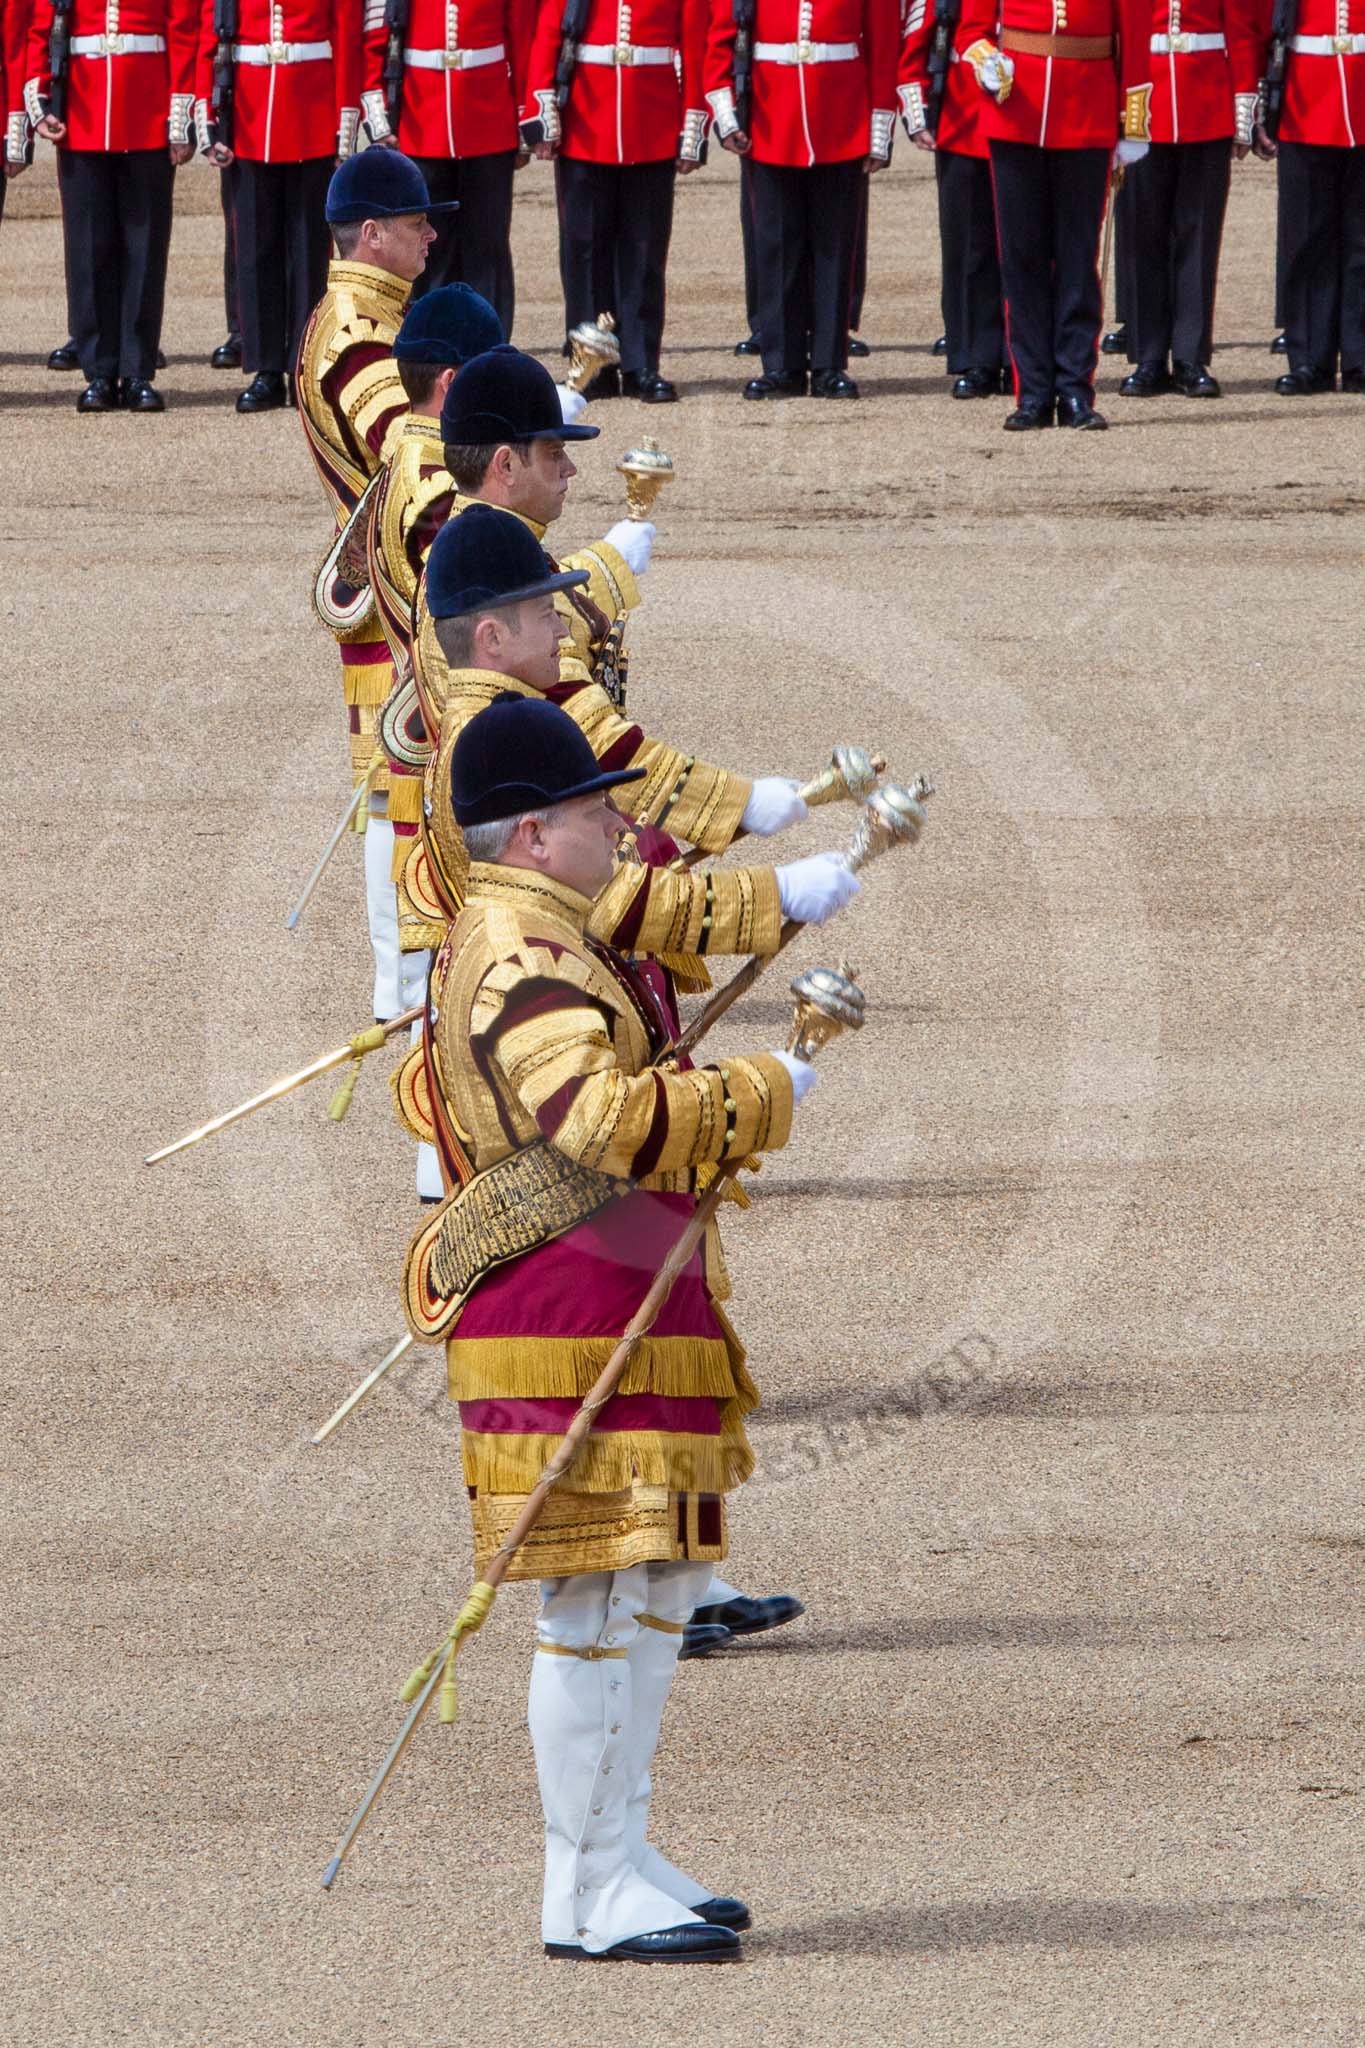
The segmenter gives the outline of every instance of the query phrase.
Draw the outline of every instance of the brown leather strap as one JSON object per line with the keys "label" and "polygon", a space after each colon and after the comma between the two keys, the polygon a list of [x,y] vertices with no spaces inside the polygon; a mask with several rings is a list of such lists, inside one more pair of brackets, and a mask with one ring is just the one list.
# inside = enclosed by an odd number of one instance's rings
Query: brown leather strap
{"label": "brown leather strap", "polygon": [[1114,58],[1116,41],[1111,37],[1086,37],[1044,34],[1006,29],[1001,33],[1000,46],[1006,51],[1076,61],[1099,61]]}

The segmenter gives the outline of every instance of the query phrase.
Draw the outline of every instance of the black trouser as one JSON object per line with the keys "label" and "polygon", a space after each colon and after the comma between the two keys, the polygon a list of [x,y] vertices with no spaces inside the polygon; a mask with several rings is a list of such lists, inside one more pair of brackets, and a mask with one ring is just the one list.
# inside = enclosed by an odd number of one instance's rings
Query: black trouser
{"label": "black trouser", "polygon": [[865,172],[863,183],[855,245],[849,312],[849,328],[851,333],[859,333],[866,289],[871,176]]}
{"label": "black trouser", "polygon": [[237,180],[237,166],[235,161],[220,172],[220,198],[224,227],[224,308],[227,334],[241,334],[237,270],[235,196]]}
{"label": "black trouser", "polygon": [[638,374],[657,372],[665,314],[665,275],[671,231],[676,170],[674,159],[620,166],[558,156],[555,163],[558,207],[560,268],[565,305],[566,331],[607,311],[613,315],[621,345],[621,370]]}
{"label": "black trouser", "polygon": [[1117,328],[1127,327],[1131,319],[1134,300],[1135,234],[1133,214],[1135,189],[1133,178],[1133,167],[1128,167],[1121,183],[1111,202],[1113,209],[1113,266],[1114,296],[1112,325]]}
{"label": "black trouser", "polygon": [[438,236],[428,253],[426,268],[413,286],[413,301],[432,289],[454,282],[464,282],[493,305],[510,341],[515,309],[514,275],[510,242],[516,151],[510,150],[465,158],[416,158],[434,203],[458,201],[459,211],[431,216]]}
{"label": "black trouser", "polygon": [[749,187],[752,159],[747,155],[740,158],[740,200],[741,230],[744,268],[746,317],[750,336],[757,339],[759,314],[753,239],[752,202]]}
{"label": "black trouser", "polygon": [[69,312],[82,372],[89,379],[104,377],[154,378],[161,331],[173,206],[174,170],[166,148],[119,152],[83,151],[62,147],[58,152],[58,173],[64,225]]}
{"label": "black trouser", "polygon": [[1079,397],[1092,403],[1102,309],[1098,254],[1112,151],[1105,148],[1053,149],[993,139],[990,144],[1008,344],[1019,403],[1045,405],[1055,396]]}
{"label": "black trouser", "polygon": [[1278,156],[1278,236],[1283,258],[1283,311],[1290,369],[1307,369],[1321,376],[1334,377],[1339,355],[1342,371],[1365,371],[1365,146],[1350,148],[1281,141]]}
{"label": "black trouser", "polygon": [[1146,157],[1126,171],[1123,193],[1131,192],[1131,209],[1126,224],[1131,252],[1131,298],[1127,306],[1128,356],[1134,363],[1164,363],[1168,354],[1176,361],[1206,365],[1212,356],[1214,306],[1220,250],[1230,179],[1232,142],[1230,137],[1185,143],[1152,144]]}
{"label": "black trouser", "polygon": [[860,207],[866,183],[861,158],[803,168],[753,162],[749,184],[760,343],[765,374],[842,370],[847,365],[850,309]]}
{"label": "black trouser", "polygon": [[998,370],[1004,362],[1004,321],[990,160],[955,151],[937,150],[935,155],[941,252],[941,311],[948,344],[947,367],[955,375],[970,369]]}
{"label": "black trouser", "polygon": [[244,367],[252,373],[279,374],[293,369],[298,346],[310,313],[325,289],[330,241],[325,215],[326,194],[334,166],[331,157],[271,165],[238,157],[235,202],[238,291]]}

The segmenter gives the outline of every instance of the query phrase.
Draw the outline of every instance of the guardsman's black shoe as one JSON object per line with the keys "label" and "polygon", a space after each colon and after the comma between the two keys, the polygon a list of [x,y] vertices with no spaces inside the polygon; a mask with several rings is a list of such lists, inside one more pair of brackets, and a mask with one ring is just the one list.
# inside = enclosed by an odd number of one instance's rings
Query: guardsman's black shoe
{"label": "guardsman's black shoe", "polygon": [[1288,354],[1288,345],[1287,336],[1283,331],[1274,336],[1269,346],[1269,352],[1273,354]]}
{"label": "guardsman's black shoe", "polygon": [[690,1909],[710,1925],[727,1927],[737,1932],[749,1928],[751,1924],[751,1914],[744,1902],[732,1897],[721,1896],[708,1899]]}
{"label": "guardsman's black shoe", "polygon": [[966,400],[988,396],[998,395],[1001,389],[1001,374],[998,369],[970,368],[960,374],[953,383],[951,393],[953,399]]}
{"label": "guardsman's black shoe", "polygon": [[647,404],[676,403],[678,395],[675,386],[656,371],[632,372],[622,372],[621,383],[622,395]]}
{"label": "guardsman's black shoe", "polygon": [[165,412],[165,400],[148,378],[124,378],[120,386],[120,401],[124,408],[131,411],[144,413]]}
{"label": "guardsman's black shoe", "polygon": [[1054,401],[1050,399],[1046,401],[1023,401],[1003,422],[1004,431],[1027,431],[1051,428],[1054,423]]}
{"label": "guardsman's black shoe", "polygon": [[120,402],[119,388],[114,378],[101,376],[92,378],[76,402],[77,411],[83,413],[108,412],[118,409]]}
{"label": "guardsman's black shoe", "polygon": [[1151,396],[1169,392],[1172,388],[1172,378],[1164,359],[1141,362],[1125,376],[1120,386],[1120,396]]}
{"label": "guardsman's black shoe", "polygon": [[811,374],[810,396],[826,399],[857,399],[860,395],[856,382],[843,371],[833,369]]}
{"label": "guardsman's black shoe", "polygon": [[948,343],[946,335],[941,335],[932,343],[931,354],[936,357],[944,357],[948,352]]}
{"label": "guardsman's black shoe", "polygon": [[48,370],[61,372],[79,369],[79,355],[73,340],[69,339],[49,353],[45,364]]}
{"label": "guardsman's black shoe", "polygon": [[283,373],[258,372],[236,399],[236,411],[247,414],[285,407],[289,404],[287,381]]}
{"label": "guardsman's black shoe", "polygon": [[1172,382],[1175,390],[1186,397],[1217,398],[1221,396],[1221,387],[1205,365],[1176,360],[1172,363]]}
{"label": "guardsman's black shoe", "polygon": [[751,333],[735,345],[733,354],[738,357],[750,357],[759,355],[761,351],[760,344],[756,336]]}
{"label": "guardsman's black shoe", "polygon": [[684,1627],[682,1645],[679,1653],[680,1661],[705,1656],[730,1645],[733,1641],[732,1632],[727,1628],[719,1624],[690,1622]]}
{"label": "guardsman's black shoe", "polygon": [[1127,353],[1127,325],[1120,325],[1104,334],[1100,344],[1101,352],[1107,355],[1122,355]]}
{"label": "guardsman's black shoe", "polygon": [[1279,395],[1288,396],[1315,395],[1332,391],[1334,387],[1334,378],[1317,374],[1308,368],[1302,367],[1286,372],[1277,379],[1274,388]]}
{"label": "guardsman's black shoe", "polygon": [[214,349],[210,357],[210,365],[214,370],[240,369],[242,362],[242,339],[239,333],[229,333],[223,342]]}
{"label": "guardsman's black shoe", "polygon": [[848,353],[851,358],[862,359],[869,358],[871,351],[870,346],[857,335],[850,335],[848,343]]}
{"label": "guardsman's black shoe", "polygon": [[806,390],[806,375],[804,371],[765,373],[752,379],[743,387],[742,395],[745,399],[762,400],[805,396]]}
{"label": "guardsman's black shoe", "polygon": [[721,1625],[733,1636],[757,1634],[786,1624],[805,1612],[803,1604],[793,1595],[779,1595],[759,1598],[737,1595],[731,1601],[695,1608],[688,1626]]}
{"label": "guardsman's black shoe", "polygon": [[1080,430],[1107,430],[1108,422],[1104,415],[1095,409],[1089,399],[1081,395],[1072,394],[1058,397],[1056,404],[1057,426]]}
{"label": "guardsman's black shoe", "polygon": [[738,1935],[727,1927],[690,1922],[671,1929],[637,1935],[598,1952],[589,1951],[575,1944],[545,1943],[545,1954],[550,1957],[598,1962],[621,1961],[670,1964],[715,1963],[741,1960],[742,1950]]}
{"label": "guardsman's black shoe", "polygon": [[1365,394],[1365,369],[1352,369],[1341,372],[1341,392],[1357,395]]}

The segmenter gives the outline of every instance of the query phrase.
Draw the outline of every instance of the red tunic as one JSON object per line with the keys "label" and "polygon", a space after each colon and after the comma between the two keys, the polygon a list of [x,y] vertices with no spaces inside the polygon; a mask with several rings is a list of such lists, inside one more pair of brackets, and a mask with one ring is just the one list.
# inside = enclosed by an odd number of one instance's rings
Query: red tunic
{"label": "red tunic", "polygon": [[[84,151],[119,152],[165,148],[170,140],[188,141],[197,30],[197,0],[73,0],[67,19],[70,38],[65,114],[68,133],[62,146]],[[26,97],[35,126],[52,91],[49,42],[53,19],[53,0],[35,0],[28,33]]]}
{"label": "red tunic", "polygon": [[28,0],[0,0],[0,103],[5,119],[5,156],[10,163],[26,163],[29,144],[29,124],[24,108],[23,90],[27,74]]}
{"label": "red tunic", "polygon": [[1365,145],[1365,0],[1302,0],[1289,56],[1279,138],[1290,142],[1353,148]]}
{"label": "red tunic", "polygon": [[[803,167],[889,153],[896,103],[896,66],[900,31],[898,0],[756,0],[749,133],[756,162]],[[727,101],[733,98],[735,25],[731,0],[716,0],[707,48],[705,80],[707,101],[722,128]]]}
{"label": "red tunic", "polygon": [[[233,131],[229,141],[236,155],[255,162],[296,162],[350,152],[358,122],[361,39],[361,0],[240,0],[234,79]],[[213,0],[203,0],[196,96],[207,105],[211,92],[214,49]]]}
{"label": "red tunic", "polygon": [[1167,144],[1210,140],[1236,134],[1236,96],[1255,96],[1258,85],[1261,51],[1256,0],[1172,0],[1156,0],[1152,26],[1152,60],[1151,141]]}
{"label": "red tunic", "polygon": [[[983,97],[971,67],[962,63],[960,29],[954,33],[949,67],[943,91],[935,140],[939,149],[985,159],[990,154],[981,121]],[[909,134],[924,126],[923,113],[928,104],[930,88],[929,62],[935,27],[934,0],[910,0],[904,21],[898,72],[898,95]]]}
{"label": "red tunic", "polygon": [[[1006,50],[1014,65],[1013,87],[1002,104],[983,92],[982,124],[986,137],[1058,149],[1113,148],[1122,133],[1126,95],[1152,82],[1152,0],[965,0],[957,41],[964,51],[981,37]],[[1007,49],[1010,31],[1033,35],[1110,39],[1117,45],[1115,56],[1097,59],[1046,56]]]}
{"label": "red tunic", "polygon": [[[470,157],[516,149],[518,144],[517,113],[524,87],[535,0],[412,0],[405,38],[405,60],[397,137],[402,150],[417,157],[440,158]],[[372,139],[392,133],[384,105],[383,73],[387,42],[383,0],[365,0],[362,108]]]}
{"label": "red tunic", "polygon": [[562,154],[581,160],[618,165],[698,156],[705,129],[702,77],[706,44],[707,0],[591,0],[571,77],[568,102],[561,110],[553,105],[563,0],[541,0],[531,47],[522,119],[542,123],[551,139],[557,126]]}

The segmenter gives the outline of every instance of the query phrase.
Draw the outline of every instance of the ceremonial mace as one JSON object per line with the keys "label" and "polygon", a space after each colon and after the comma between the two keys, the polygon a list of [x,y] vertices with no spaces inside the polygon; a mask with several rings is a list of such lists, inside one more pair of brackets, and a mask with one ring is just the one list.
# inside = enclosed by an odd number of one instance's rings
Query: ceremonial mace
{"label": "ceremonial mace", "polygon": [[597,320],[580,323],[571,330],[569,336],[572,364],[564,380],[570,389],[581,395],[594,376],[604,368],[619,367],[621,358],[620,342],[616,334],[614,316],[604,311]]}
{"label": "ceremonial mace", "polygon": [[[835,745],[829,764],[817,775],[799,787],[797,793],[810,809],[842,801],[864,802],[874,793],[879,777],[886,771],[887,761],[883,755],[871,753],[858,746]],[[690,868],[714,857],[698,847],[681,856],[683,865]],[[742,826],[733,837],[732,844],[752,836]],[[929,794],[929,785],[925,782],[922,793]],[[919,777],[911,792],[924,780]]]}
{"label": "ceremonial mace", "polygon": [[[401,1694],[411,1708],[371,1785],[353,1814],[321,1881],[329,1890],[367,1819],[383,1787],[440,1686],[439,1720],[451,1724],[457,1712],[456,1661],[463,1636],[482,1627],[516,1554],[536,1526],[551,1489],[570,1470],[591,1431],[597,1414],[610,1402],[630,1362],[669,1299],[674,1284],[690,1262],[741,1162],[731,1161],[720,1168],[658,1273],[599,1377],[580,1404],[562,1442],[541,1473],[504,1542],[490,1558],[482,1579],[473,1587],[445,1640],[412,1672]],[[862,1028],[866,1001],[846,965],[839,970],[813,969],[790,984],[796,1001],[788,1050],[807,1062],[843,1030]]]}
{"label": "ceremonial mace", "polygon": [[646,436],[638,449],[628,451],[617,464],[617,471],[625,478],[628,515],[634,521],[648,521],[657,498],[664,485],[674,480],[675,470],[673,459],[661,450],[657,441],[651,436]]}
{"label": "ceremonial mace", "polygon": [[[925,823],[923,802],[932,792],[932,785],[920,775],[908,789],[892,783],[872,792],[843,860],[853,873],[894,846],[915,844]],[[716,994],[677,1041],[664,1048],[658,1063],[691,1051],[739,996],[746,992],[776,955],[755,955]],[[404,1356],[413,1339],[400,1339],[383,1361],[366,1376],[309,1442],[319,1446],[368,1396],[394,1363]],[[779,931],[779,952],[805,927],[796,920],[786,920]],[[837,766],[840,756],[858,755],[866,761],[861,749],[835,748],[835,761],[825,774],[842,773]]]}

